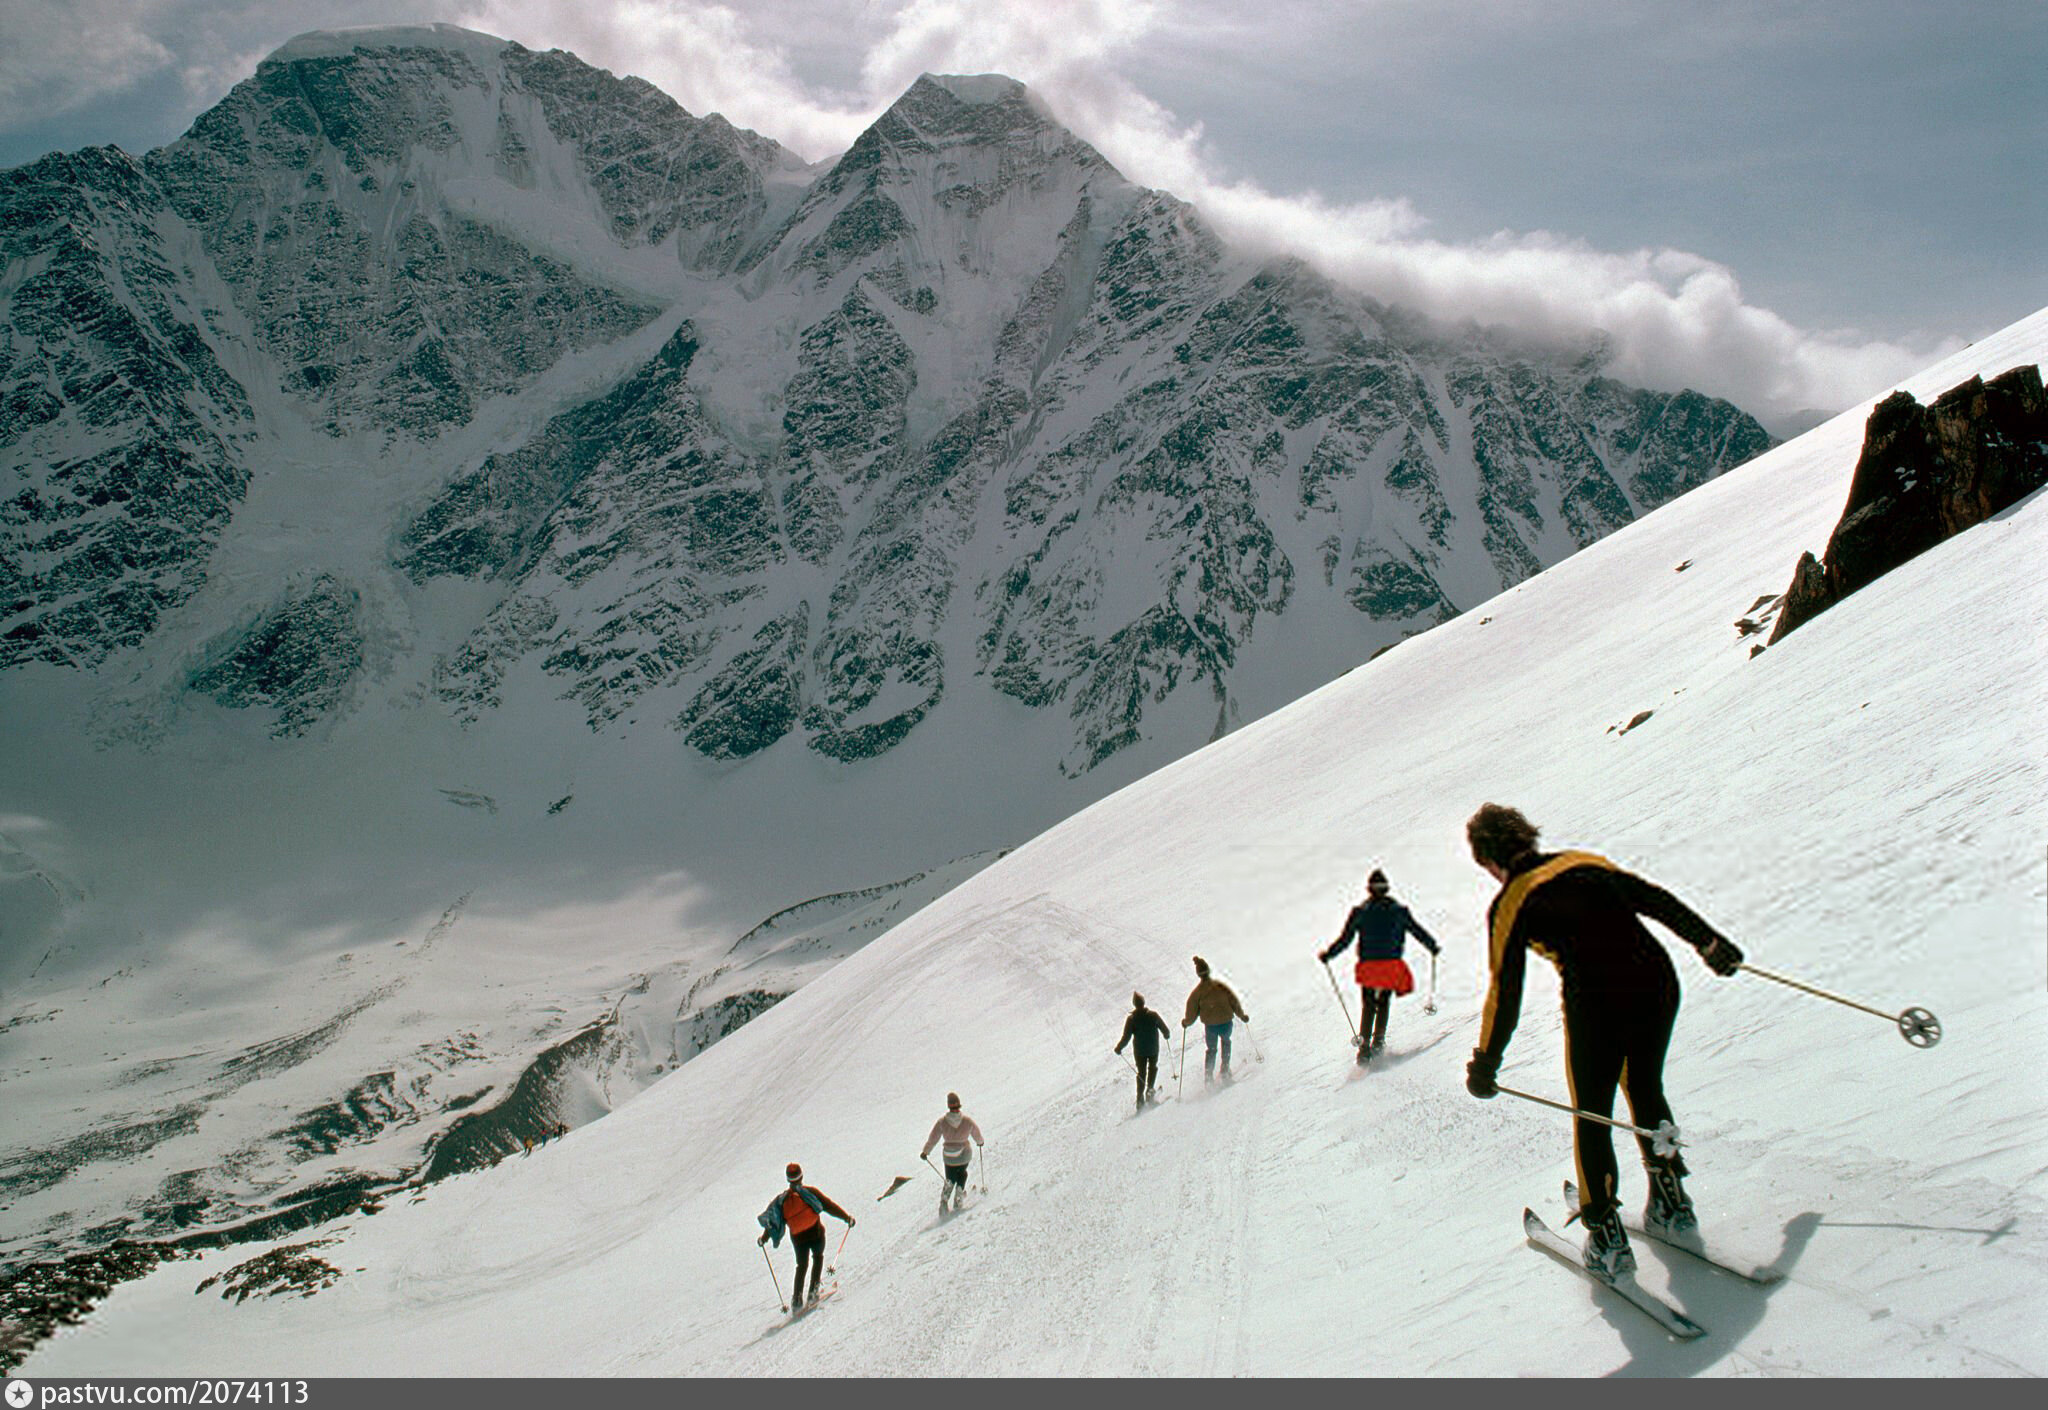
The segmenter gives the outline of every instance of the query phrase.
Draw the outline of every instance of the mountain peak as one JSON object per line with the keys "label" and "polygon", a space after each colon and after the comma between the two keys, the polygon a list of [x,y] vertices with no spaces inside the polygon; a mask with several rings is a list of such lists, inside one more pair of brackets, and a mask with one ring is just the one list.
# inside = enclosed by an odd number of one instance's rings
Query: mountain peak
{"label": "mountain peak", "polygon": [[1022,82],[1001,74],[959,75],[938,75],[924,72],[916,81],[909,92],[914,93],[923,88],[935,89],[964,104],[985,105],[1028,98],[1028,90]]}
{"label": "mountain peak", "polygon": [[484,63],[493,63],[511,45],[511,41],[446,23],[420,25],[369,26],[310,31],[290,39],[267,57],[266,62],[288,63],[312,59],[344,57],[365,49],[436,49],[457,52]]}
{"label": "mountain peak", "polygon": [[1058,133],[1063,142],[1077,141],[1022,82],[1001,74],[939,75],[925,73],[916,80],[870,130],[889,133],[898,143],[948,145],[959,139],[979,141],[1040,137],[1044,133]]}

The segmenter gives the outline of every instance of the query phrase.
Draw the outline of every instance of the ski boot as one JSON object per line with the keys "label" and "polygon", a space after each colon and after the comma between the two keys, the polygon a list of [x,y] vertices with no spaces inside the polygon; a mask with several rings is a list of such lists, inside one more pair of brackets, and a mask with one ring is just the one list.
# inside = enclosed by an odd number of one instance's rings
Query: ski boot
{"label": "ski boot", "polygon": [[1587,1234],[1583,1255],[1584,1267],[1596,1277],[1606,1281],[1611,1281],[1634,1274],[1636,1262],[1617,1208],[1612,1208],[1597,1216],[1582,1210],[1580,1217]]}
{"label": "ski boot", "polygon": [[1698,1221],[1692,1202],[1683,1189],[1679,1169],[1674,1162],[1656,1161],[1647,1166],[1650,1183],[1650,1193],[1643,1217],[1645,1230],[1654,1236],[1683,1243],[1697,1243],[1699,1239]]}

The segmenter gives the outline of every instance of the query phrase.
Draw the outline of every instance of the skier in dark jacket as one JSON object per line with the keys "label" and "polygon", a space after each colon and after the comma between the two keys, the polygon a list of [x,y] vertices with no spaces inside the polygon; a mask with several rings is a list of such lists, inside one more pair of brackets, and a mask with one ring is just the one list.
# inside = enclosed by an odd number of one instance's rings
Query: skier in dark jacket
{"label": "skier in dark jacket", "polygon": [[1437,942],[1390,893],[1390,885],[1384,872],[1375,868],[1368,878],[1368,899],[1350,912],[1341,935],[1319,955],[1325,965],[1355,941],[1357,946],[1356,982],[1361,986],[1361,1015],[1357,1062],[1362,1066],[1384,1049],[1392,996],[1409,994],[1414,988],[1413,976],[1402,956],[1407,935],[1411,934],[1435,956],[1441,952]]}
{"label": "skier in dark jacket", "polygon": [[[766,1245],[772,1238],[778,1247],[785,1228],[790,1233],[796,1258],[796,1274],[791,1306],[799,1311],[818,1304],[823,1267],[825,1236],[821,1215],[828,1213],[843,1221],[850,1229],[857,1221],[815,1187],[803,1184],[800,1164],[791,1161],[786,1168],[788,1188],[773,1199],[758,1219],[764,1231],[757,1242]],[[804,1296],[806,1268],[811,1272],[808,1301]]]}
{"label": "skier in dark jacket", "polygon": [[[1575,1107],[1601,1116],[1611,1115],[1617,1084],[1624,1089],[1635,1126],[1653,1129],[1672,1118],[1662,1087],[1663,1066],[1679,1003],[1678,976],[1666,952],[1637,919],[1650,916],[1694,946],[1709,967],[1723,977],[1737,972],[1743,952],[1670,893],[1590,852],[1539,853],[1536,828],[1515,809],[1487,803],[1468,820],[1467,835],[1474,859],[1504,885],[1489,909],[1491,980],[1478,1043],[1468,1067],[1467,1090],[1480,1099],[1497,1095],[1497,1072],[1519,1016],[1528,950],[1550,959],[1560,973],[1568,1080]],[[1575,1153],[1589,1269],[1612,1277],[1633,1271],[1635,1262],[1618,1214],[1618,1173],[1609,1126],[1580,1118],[1575,1124]],[[1697,1234],[1697,1217],[1680,1181],[1687,1169],[1679,1155],[1658,1156],[1649,1141],[1638,1137],[1651,1185],[1645,1226],[1676,1235]]]}
{"label": "skier in dark jacket", "polygon": [[1141,1110],[1148,1099],[1156,1100],[1155,1093],[1160,1040],[1164,1036],[1170,1036],[1170,1029],[1162,1017],[1147,1007],[1142,994],[1134,992],[1132,996],[1133,1007],[1114,1052],[1121,1054],[1126,1044],[1132,1045],[1137,1075],[1136,1105]]}

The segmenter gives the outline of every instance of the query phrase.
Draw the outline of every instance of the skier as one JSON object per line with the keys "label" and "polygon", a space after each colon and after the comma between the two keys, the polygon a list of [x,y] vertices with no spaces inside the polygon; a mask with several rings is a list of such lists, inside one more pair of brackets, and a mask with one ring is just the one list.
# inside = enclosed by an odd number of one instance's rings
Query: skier
{"label": "skier", "polygon": [[945,1174],[940,1193],[939,1211],[942,1215],[948,1212],[948,1198],[952,1198],[952,1209],[957,1212],[964,1204],[971,1154],[968,1144],[970,1137],[977,1148],[985,1143],[976,1123],[962,1111],[961,1099],[956,1092],[947,1095],[947,1112],[937,1119],[920,1154],[920,1159],[927,1160],[932,1147],[943,1142],[942,1158]]}
{"label": "skier", "polygon": [[1214,1080],[1219,1046],[1221,1050],[1221,1080],[1230,1081],[1232,1015],[1249,1024],[1249,1018],[1234,992],[1224,983],[1211,977],[1208,962],[1197,955],[1192,960],[1199,981],[1188,997],[1182,1025],[1184,1030],[1200,1016],[1205,1027],[1204,1085]]}
{"label": "skier", "polygon": [[1132,1011],[1128,1017],[1121,1037],[1114,1050],[1120,1056],[1126,1044],[1132,1045],[1137,1075],[1136,1105],[1141,1111],[1148,1099],[1157,1099],[1155,1094],[1160,1037],[1171,1036],[1168,1026],[1160,1015],[1147,1008],[1142,994],[1134,992],[1132,996]]}
{"label": "skier", "polygon": [[[815,1187],[802,1183],[802,1169],[796,1161],[786,1166],[788,1188],[772,1200],[758,1219],[764,1230],[757,1242],[765,1246],[772,1237],[778,1247],[785,1228],[790,1232],[796,1260],[796,1273],[790,1306],[800,1312],[818,1303],[823,1272],[825,1236],[821,1215],[829,1213],[851,1228],[857,1221]],[[804,1299],[804,1280],[807,1266],[811,1272],[809,1297]]]}
{"label": "skier", "polygon": [[[1497,1095],[1496,1075],[1519,1016],[1528,949],[1552,961],[1560,973],[1568,1082],[1576,1108],[1610,1116],[1617,1084],[1626,1092],[1634,1124],[1651,1129],[1672,1118],[1662,1087],[1662,1070],[1679,1003],[1679,980],[1668,956],[1636,917],[1650,916],[1693,945],[1716,974],[1733,975],[1744,958],[1741,950],[1670,893],[1590,852],[1538,853],[1538,831],[1518,810],[1486,803],[1468,820],[1467,835],[1473,858],[1503,886],[1489,908],[1491,982],[1477,1046],[1468,1066],[1467,1088],[1478,1099]],[[1634,1271],[1635,1261],[1619,1216],[1617,1167],[1609,1127],[1582,1118],[1575,1123],[1575,1156],[1587,1241],[1583,1253],[1587,1269],[1610,1279]],[[1679,1155],[1658,1156],[1648,1140],[1638,1137],[1650,1185],[1644,1224],[1661,1233],[1697,1236],[1697,1217],[1680,1181],[1688,1170]]]}
{"label": "skier", "polygon": [[1356,980],[1361,988],[1361,1017],[1357,1063],[1362,1066],[1384,1049],[1392,996],[1412,993],[1414,979],[1402,955],[1407,934],[1412,934],[1436,957],[1441,948],[1405,907],[1391,898],[1389,881],[1382,870],[1375,868],[1367,878],[1368,899],[1350,912],[1341,935],[1319,957],[1326,965],[1355,940],[1357,945]]}

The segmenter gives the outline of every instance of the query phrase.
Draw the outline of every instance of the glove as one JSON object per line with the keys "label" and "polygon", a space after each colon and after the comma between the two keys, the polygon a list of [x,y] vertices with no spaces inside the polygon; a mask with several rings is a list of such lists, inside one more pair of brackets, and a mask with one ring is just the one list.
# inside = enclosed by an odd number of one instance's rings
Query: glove
{"label": "glove", "polygon": [[757,1241],[758,1245],[765,1246],[768,1240],[768,1234],[764,1231]]}
{"label": "glove", "polygon": [[854,1226],[858,1221],[849,1216],[847,1223],[849,1229]]}
{"label": "glove", "polygon": [[1718,975],[1725,977],[1735,974],[1744,961],[1744,951],[1725,938],[1717,937],[1701,951],[1704,962]]}
{"label": "glove", "polygon": [[1491,1099],[1497,1095],[1498,1089],[1495,1081],[1501,1060],[1499,1056],[1489,1054],[1481,1050],[1475,1050],[1468,1065],[1466,1084],[1469,1093],[1476,1098]]}

